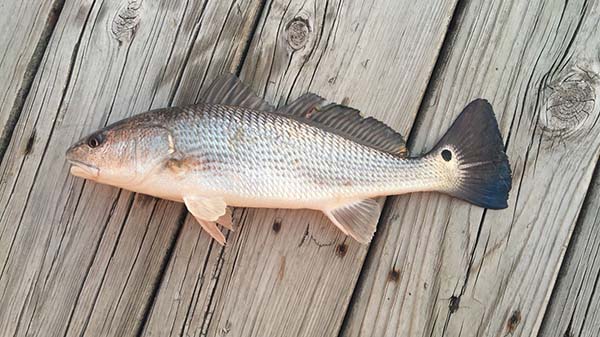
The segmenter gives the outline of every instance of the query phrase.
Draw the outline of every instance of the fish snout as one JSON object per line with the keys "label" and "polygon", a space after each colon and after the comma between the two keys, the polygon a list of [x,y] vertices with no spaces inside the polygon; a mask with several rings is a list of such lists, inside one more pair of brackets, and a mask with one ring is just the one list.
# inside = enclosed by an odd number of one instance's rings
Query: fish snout
{"label": "fish snout", "polygon": [[86,162],[81,158],[85,156],[83,156],[79,147],[80,144],[76,144],[67,149],[65,155],[67,160],[71,166],[70,169],[70,173],[76,176],[89,179],[93,179],[98,177],[100,172],[99,168],[96,166]]}
{"label": "fish snout", "polygon": [[65,153],[65,158],[66,156],[67,161],[70,161],[74,159],[75,155],[75,146],[72,146],[68,148]]}

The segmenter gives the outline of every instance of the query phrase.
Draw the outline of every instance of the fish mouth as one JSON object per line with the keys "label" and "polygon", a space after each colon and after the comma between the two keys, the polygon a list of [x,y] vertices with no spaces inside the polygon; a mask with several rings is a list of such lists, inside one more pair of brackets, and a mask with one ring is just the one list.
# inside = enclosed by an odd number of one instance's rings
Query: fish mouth
{"label": "fish mouth", "polygon": [[71,165],[70,172],[72,175],[84,178],[97,178],[100,172],[99,168],[93,165],[85,163],[80,161],[70,159],[68,160]]}

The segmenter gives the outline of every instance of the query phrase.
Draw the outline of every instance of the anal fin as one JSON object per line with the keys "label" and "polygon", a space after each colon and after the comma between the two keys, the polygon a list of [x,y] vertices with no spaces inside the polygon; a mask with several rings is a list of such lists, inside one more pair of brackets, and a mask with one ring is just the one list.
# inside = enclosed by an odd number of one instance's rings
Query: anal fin
{"label": "anal fin", "polygon": [[380,206],[375,199],[365,199],[343,205],[332,209],[324,210],[324,212],[336,226],[346,234],[349,235],[362,244],[366,244],[370,242],[376,230],[380,212]]}

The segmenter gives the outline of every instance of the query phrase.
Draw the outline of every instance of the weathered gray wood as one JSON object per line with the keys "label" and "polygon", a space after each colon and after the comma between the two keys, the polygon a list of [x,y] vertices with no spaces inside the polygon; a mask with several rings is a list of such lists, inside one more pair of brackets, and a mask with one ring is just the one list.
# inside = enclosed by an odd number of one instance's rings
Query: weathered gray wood
{"label": "weathered gray wood", "polygon": [[537,333],[564,252],[584,199],[600,149],[599,101],[595,100],[600,90],[597,24],[600,17],[599,2],[576,1],[465,1],[446,54],[433,81],[433,87],[425,102],[413,147],[419,152],[432,147],[466,103],[476,97],[487,97],[494,105],[512,164],[514,181],[509,209],[500,211],[486,211],[437,194],[418,194],[393,198],[379,228],[378,237],[367,262],[343,336],[531,336]]}
{"label": "weathered gray wood", "polygon": [[[339,329],[367,249],[341,234],[322,214],[313,211],[241,210],[235,212],[236,223],[242,226],[228,237],[228,245],[223,251],[213,243],[208,248],[206,236],[193,225],[186,223],[169,264],[145,329],[145,336],[198,336],[202,335],[263,336],[334,336]],[[359,108],[366,114],[375,115],[405,133],[410,129],[454,8],[453,1],[432,1],[421,3],[411,1],[381,0],[364,2],[312,1],[267,1],[242,71],[243,78],[270,101],[281,104],[310,90],[328,98]]]}
{"label": "weathered gray wood", "polygon": [[540,329],[538,336],[542,337],[549,336],[566,336],[594,337],[600,335],[600,286],[598,282],[600,276],[600,186],[599,173],[598,168],[595,173],[594,181],[586,198],[581,215],[569,244],[566,255]]}
{"label": "weathered gray wood", "polygon": [[[176,95],[194,97],[203,83],[220,70],[238,67],[260,4],[252,1],[173,1],[169,0],[123,1],[77,1],[67,0],[0,168],[0,331],[6,336],[133,336],[137,334],[184,213],[181,205],[131,193],[70,177],[64,155],[66,148],[80,136],[107,123],[150,108],[169,105]],[[184,69],[200,74],[210,73],[191,81],[180,81]]]}
{"label": "weathered gray wood", "polygon": [[56,22],[56,18],[62,5],[62,0],[54,1],[0,1],[0,159],[2,157],[15,123],[21,110],[25,97],[31,85],[51,32]]}

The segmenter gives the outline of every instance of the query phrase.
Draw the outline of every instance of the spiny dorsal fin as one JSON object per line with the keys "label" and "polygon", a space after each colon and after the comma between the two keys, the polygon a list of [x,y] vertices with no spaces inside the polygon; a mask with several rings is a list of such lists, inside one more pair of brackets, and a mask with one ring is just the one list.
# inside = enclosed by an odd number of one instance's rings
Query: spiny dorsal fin
{"label": "spiny dorsal fin", "polygon": [[362,244],[366,244],[370,242],[376,230],[377,224],[379,217],[380,207],[376,200],[372,199],[364,199],[324,211],[333,223],[347,235],[349,235]]}
{"label": "spiny dorsal fin", "polygon": [[358,110],[334,103],[330,103],[316,94],[308,93],[302,96],[288,105],[278,110],[281,113],[291,115],[299,119],[307,120],[328,131],[384,152],[390,153],[397,156],[404,157],[408,157],[408,152],[405,141],[401,135],[388,126],[372,117],[363,117]]}
{"label": "spiny dorsal fin", "polygon": [[247,86],[243,83],[234,74],[222,74],[216,79],[204,93],[204,102],[207,103],[228,105],[239,106],[255,110],[266,111],[273,111],[274,107],[259,97]]}

